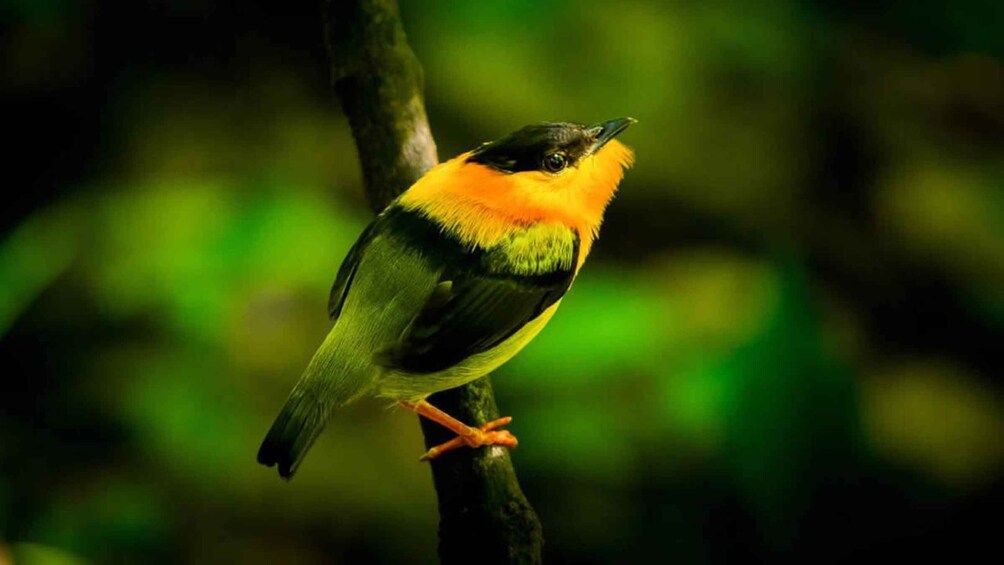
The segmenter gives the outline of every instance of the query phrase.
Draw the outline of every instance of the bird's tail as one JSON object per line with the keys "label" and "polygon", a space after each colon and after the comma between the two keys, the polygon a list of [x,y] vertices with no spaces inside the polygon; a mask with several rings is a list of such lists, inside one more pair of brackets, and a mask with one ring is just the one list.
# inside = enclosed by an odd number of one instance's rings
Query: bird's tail
{"label": "bird's tail", "polygon": [[342,366],[332,358],[331,335],[317,352],[298,382],[266,436],[258,452],[257,459],[259,463],[269,467],[277,465],[280,476],[288,480],[296,471],[306,454],[325,426],[333,409],[340,407],[355,398],[361,390],[360,369]]}

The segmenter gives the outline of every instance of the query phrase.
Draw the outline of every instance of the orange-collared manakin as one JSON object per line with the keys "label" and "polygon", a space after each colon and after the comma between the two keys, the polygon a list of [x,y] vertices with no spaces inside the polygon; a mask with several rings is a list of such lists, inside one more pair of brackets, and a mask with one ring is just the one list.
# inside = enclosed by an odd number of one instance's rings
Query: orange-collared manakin
{"label": "orange-collared manakin", "polygon": [[553,315],[589,253],[606,209],[634,155],[631,150],[613,138],[636,120],[621,118],[590,126],[572,123],[544,123],[527,127],[435,166],[386,208],[363,232],[342,263],[331,292],[328,311],[335,323],[288,398],[259,450],[258,461],[267,466],[277,465],[280,476],[290,478],[335,409],[367,394],[391,399],[456,432],[458,437],[425,453],[424,460],[460,446],[517,445],[509,431],[496,429],[510,421],[507,417],[476,427],[465,425],[425,401],[429,395],[479,379],[507,361],[536,336]]}

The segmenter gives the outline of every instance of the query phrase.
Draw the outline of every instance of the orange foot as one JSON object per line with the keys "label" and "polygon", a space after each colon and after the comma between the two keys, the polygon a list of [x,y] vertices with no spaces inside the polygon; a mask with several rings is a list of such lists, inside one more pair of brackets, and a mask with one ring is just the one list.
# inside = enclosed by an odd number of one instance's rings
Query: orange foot
{"label": "orange foot", "polygon": [[517,438],[507,430],[492,431],[498,427],[511,423],[512,417],[503,417],[480,426],[480,428],[468,427],[470,435],[459,435],[453,439],[431,448],[419,459],[423,461],[431,460],[446,452],[465,446],[475,448],[483,446],[500,445],[512,448],[516,447],[518,443]]}
{"label": "orange foot", "polygon": [[487,423],[479,427],[470,427],[428,403],[425,399],[414,403],[401,401],[401,405],[414,411],[420,415],[440,424],[458,434],[455,438],[430,449],[419,459],[423,461],[431,460],[445,453],[465,446],[475,448],[483,446],[500,445],[512,448],[517,446],[517,439],[508,430],[495,430],[511,422],[512,417],[503,417]]}

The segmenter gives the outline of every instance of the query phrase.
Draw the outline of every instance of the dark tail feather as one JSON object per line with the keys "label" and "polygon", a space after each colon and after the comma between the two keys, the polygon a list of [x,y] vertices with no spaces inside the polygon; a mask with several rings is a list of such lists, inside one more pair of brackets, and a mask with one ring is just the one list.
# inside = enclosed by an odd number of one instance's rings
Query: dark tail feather
{"label": "dark tail feather", "polygon": [[298,386],[288,400],[262,443],[257,456],[258,462],[269,467],[277,465],[280,476],[285,479],[290,479],[299,466],[307,452],[323,429],[329,417],[329,407],[317,403],[320,399],[312,397],[311,391],[304,391]]}
{"label": "dark tail feather", "polygon": [[308,365],[262,443],[257,456],[258,462],[269,467],[277,464],[280,477],[290,479],[325,426],[333,409],[344,405],[360,394],[372,380],[372,369],[364,355],[335,355],[344,349],[340,344],[341,335],[335,327],[329,334]]}

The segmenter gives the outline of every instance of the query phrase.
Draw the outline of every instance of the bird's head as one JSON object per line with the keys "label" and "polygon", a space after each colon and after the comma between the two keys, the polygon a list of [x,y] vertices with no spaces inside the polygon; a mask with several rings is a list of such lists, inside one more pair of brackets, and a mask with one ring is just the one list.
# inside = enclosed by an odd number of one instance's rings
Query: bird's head
{"label": "bird's head", "polygon": [[463,234],[475,230],[482,233],[467,238],[483,244],[493,239],[490,227],[506,222],[523,224],[536,221],[546,221],[562,223],[592,236],[599,228],[605,208],[614,194],[626,168],[633,164],[633,151],[613,138],[637,121],[632,118],[620,118],[590,126],[573,123],[544,123],[527,126],[502,138],[484,144],[434,168],[402,196],[402,204],[420,209]]}
{"label": "bird's head", "polygon": [[[572,123],[544,123],[527,126],[498,140],[486,143],[468,154],[465,162],[483,165],[503,174],[510,175],[513,181],[539,184],[540,189],[568,182],[590,182],[580,177],[581,173],[599,165],[621,169],[625,157],[630,158],[623,145],[612,139],[637,120],[630,118],[621,118],[590,126]],[[615,157],[612,162],[601,158],[601,151],[609,145],[608,151],[602,153],[605,157]]]}

